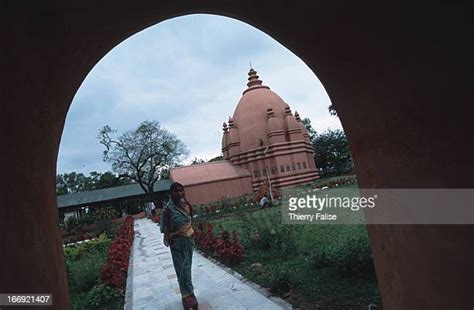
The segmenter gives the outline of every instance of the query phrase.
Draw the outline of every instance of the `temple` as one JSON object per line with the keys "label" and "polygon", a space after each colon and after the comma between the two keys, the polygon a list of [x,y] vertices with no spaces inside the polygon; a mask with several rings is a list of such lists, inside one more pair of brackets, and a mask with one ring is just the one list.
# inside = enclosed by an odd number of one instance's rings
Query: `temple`
{"label": "temple", "polygon": [[255,70],[250,68],[247,89],[245,89],[232,117],[223,126],[222,151],[224,160],[215,162],[175,168],[171,169],[170,174],[172,180],[183,184],[186,188],[187,197],[192,204],[203,204],[219,200],[225,197],[236,197],[246,194],[250,194],[257,190],[264,184],[270,184],[274,188],[281,188],[309,182],[316,180],[319,176],[314,160],[312,147],[307,131],[297,111],[293,114],[288,104],[283,101],[279,96],[262,83]]}

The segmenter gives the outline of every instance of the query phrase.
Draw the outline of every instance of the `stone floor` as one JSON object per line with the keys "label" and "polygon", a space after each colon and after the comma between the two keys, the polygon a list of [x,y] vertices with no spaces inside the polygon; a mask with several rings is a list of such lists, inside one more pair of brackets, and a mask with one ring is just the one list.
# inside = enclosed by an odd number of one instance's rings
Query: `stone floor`
{"label": "stone floor", "polygon": [[[125,304],[124,310],[167,309],[182,309],[180,294],[169,248],[165,247],[162,242],[162,236],[157,225],[147,219],[134,220],[135,237],[129,266]],[[271,296],[256,285],[245,281],[237,274],[230,274],[228,269],[215,263],[194,251],[192,275],[195,294],[200,304],[198,309],[291,309],[291,305],[280,299]]]}

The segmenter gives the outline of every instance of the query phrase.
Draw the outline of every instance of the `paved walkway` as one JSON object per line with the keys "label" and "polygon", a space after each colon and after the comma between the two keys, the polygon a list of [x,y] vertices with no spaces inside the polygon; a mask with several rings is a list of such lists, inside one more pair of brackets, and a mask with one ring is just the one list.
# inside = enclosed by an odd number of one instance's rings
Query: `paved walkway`
{"label": "paved walkway", "polygon": [[[124,310],[173,309],[182,309],[181,298],[169,248],[165,247],[162,242],[162,236],[157,225],[147,219],[134,220],[135,235],[128,273],[127,288]],[[194,251],[192,275],[195,294],[200,304],[199,310],[213,309],[292,309],[289,304],[278,298],[265,296],[265,291],[260,290],[255,284],[247,283],[239,278],[239,274],[232,275],[224,269],[198,253]]]}

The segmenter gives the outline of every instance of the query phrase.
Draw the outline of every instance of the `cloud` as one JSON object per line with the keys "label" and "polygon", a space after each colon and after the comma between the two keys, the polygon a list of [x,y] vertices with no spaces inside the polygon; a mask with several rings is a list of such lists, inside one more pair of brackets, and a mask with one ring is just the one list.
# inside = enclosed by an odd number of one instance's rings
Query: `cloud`
{"label": "cloud", "polygon": [[144,120],[157,120],[166,128],[176,134],[191,150],[190,159],[195,157],[209,159],[220,154],[223,122],[232,115],[246,85],[250,60],[264,83],[289,103],[293,111],[297,110],[301,116],[310,118],[315,129],[320,132],[328,128],[341,128],[338,118],[329,116],[327,108],[330,102],[324,88],[311,70],[297,57],[276,41],[264,33],[240,21],[220,16],[198,14],[171,19],[149,28],[129,38],[117,46],[97,64],[84,81],[74,99],[67,118],[62,138],[58,160],[58,173],[74,171],[87,173],[93,170],[106,171],[111,166],[102,162],[103,147],[96,138],[100,128],[107,124],[121,132],[134,128]]}

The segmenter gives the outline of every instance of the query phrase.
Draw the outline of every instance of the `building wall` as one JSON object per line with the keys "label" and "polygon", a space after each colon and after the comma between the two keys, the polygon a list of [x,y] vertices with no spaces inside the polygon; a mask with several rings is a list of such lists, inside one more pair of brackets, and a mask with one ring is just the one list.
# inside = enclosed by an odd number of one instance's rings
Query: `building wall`
{"label": "building wall", "polygon": [[247,169],[252,176],[252,185],[254,190],[257,190],[266,179],[265,167],[269,168],[271,184],[276,188],[281,188],[311,182],[319,178],[319,173],[314,161],[311,145],[302,141],[295,141],[282,143],[275,145],[270,145],[266,156],[263,155],[264,146],[251,151],[242,152],[230,158],[233,164],[242,168]]}
{"label": "building wall", "polygon": [[253,193],[250,176],[227,180],[215,181],[192,185],[185,185],[186,197],[189,201],[191,203],[195,205],[200,204],[205,204],[219,200],[227,196],[232,198],[240,196]]}

